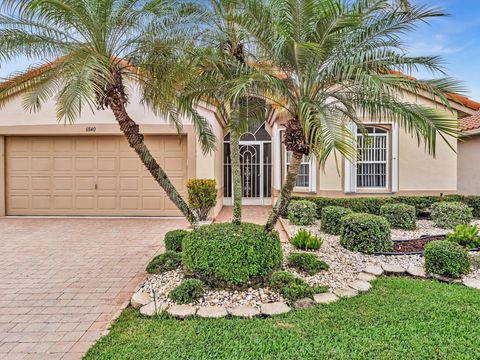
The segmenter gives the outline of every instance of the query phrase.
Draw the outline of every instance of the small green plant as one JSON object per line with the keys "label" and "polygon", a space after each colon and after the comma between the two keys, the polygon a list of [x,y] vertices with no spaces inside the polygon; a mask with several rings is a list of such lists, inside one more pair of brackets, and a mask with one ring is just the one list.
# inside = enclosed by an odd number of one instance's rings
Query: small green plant
{"label": "small green plant", "polygon": [[350,209],[338,206],[327,206],[322,209],[321,214],[321,231],[333,235],[340,235],[341,227],[341,219],[345,216],[354,212]]}
{"label": "small green plant", "polygon": [[311,286],[306,283],[303,279],[296,277],[292,274],[288,272],[283,271],[279,271],[272,274],[271,278],[269,283],[271,288],[279,292],[287,301],[291,303],[299,299],[306,298],[313,298],[314,294],[322,293],[328,291],[327,287],[319,286]]}
{"label": "small green plant", "polygon": [[191,208],[197,215],[198,221],[203,221],[207,220],[210,210],[216,205],[217,201],[217,196],[216,181],[212,179],[190,179],[187,184],[189,204]]}
{"label": "small green plant", "polygon": [[167,251],[181,252],[182,250],[182,244],[183,238],[189,234],[189,232],[185,230],[179,229],[175,230],[173,230],[166,233],[164,239],[165,246]]}
{"label": "small green plant", "polygon": [[479,230],[477,226],[471,225],[466,225],[462,224],[457,226],[456,225],[454,232],[447,235],[447,240],[456,243],[469,249],[480,248],[480,241]]}
{"label": "small green plant", "polygon": [[202,297],[203,293],[203,289],[204,285],[203,282],[197,279],[185,279],[181,284],[176,287],[170,292],[169,297],[171,299],[178,304],[185,304],[192,303],[198,301]]}
{"label": "small green plant", "polygon": [[380,207],[380,215],[387,219],[390,224],[392,228],[395,228],[407,230],[416,230],[416,210],[414,206],[405,204],[387,204]]}
{"label": "small green plant", "polygon": [[181,254],[176,252],[170,251],[166,251],[166,252],[155,257],[151,260],[146,269],[148,273],[153,273],[157,274],[177,269],[182,265],[182,258]]}
{"label": "small green plant", "polygon": [[451,202],[443,201],[432,205],[432,209],[431,214],[435,226],[446,229],[452,229],[461,224],[467,225],[471,222],[472,218],[472,210],[466,205],[462,203],[458,202]]}
{"label": "small green plant", "polygon": [[298,200],[296,201],[291,201],[289,204],[287,209],[288,219],[292,224],[297,225],[310,225],[314,223],[316,216],[317,209],[315,203],[307,200]]}
{"label": "small green plant", "polygon": [[448,241],[432,241],[425,246],[424,254],[425,260],[425,270],[429,273],[455,278],[461,277],[461,276],[471,271],[471,259],[467,251],[461,246],[455,243]]}
{"label": "small green plant", "polygon": [[353,251],[357,251],[368,254],[390,251],[393,246],[390,233],[390,226],[388,222],[385,218],[375,215],[359,213],[353,213],[342,218],[342,223],[340,243],[347,249]]}
{"label": "small green plant", "polygon": [[291,253],[288,258],[288,265],[298,270],[306,273],[311,276],[316,274],[321,271],[329,269],[329,265],[322,260],[318,258],[318,256],[314,254],[310,253]]}
{"label": "small green plant", "polygon": [[291,244],[298,249],[307,250],[316,250],[320,248],[323,242],[321,239],[313,235],[308,231],[304,229],[300,229],[295,236],[290,239]]}

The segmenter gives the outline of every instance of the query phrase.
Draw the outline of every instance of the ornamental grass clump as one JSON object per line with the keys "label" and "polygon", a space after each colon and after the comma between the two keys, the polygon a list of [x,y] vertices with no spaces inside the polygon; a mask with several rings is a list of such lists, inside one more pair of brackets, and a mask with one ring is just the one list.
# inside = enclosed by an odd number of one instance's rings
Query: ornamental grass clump
{"label": "ornamental grass clump", "polygon": [[458,278],[470,272],[472,261],[467,251],[461,246],[449,241],[432,241],[425,246],[424,254],[425,260],[425,269],[427,273],[430,273],[454,278]]}
{"label": "ornamental grass clump", "polygon": [[444,201],[433,204],[431,207],[431,216],[435,226],[446,229],[452,229],[461,224],[467,225],[471,222],[472,218],[472,210],[465,204],[458,202],[453,202]]}
{"label": "ornamental grass clump", "polygon": [[388,222],[385,218],[375,215],[359,213],[353,213],[342,218],[341,235],[340,242],[348,250],[361,252],[366,254],[370,254],[391,251],[393,247],[393,243],[391,239],[390,226]]}
{"label": "ornamental grass clump", "polygon": [[323,242],[321,239],[314,235],[313,235],[308,231],[304,229],[300,229],[295,236],[290,239],[290,242],[295,248],[303,250],[319,250]]}
{"label": "ornamental grass clump", "polygon": [[216,287],[243,288],[262,283],[276,270],[281,267],[283,256],[281,244],[277,232],[265,232],[262,226],[249,223],[233,224],[229,222],[203,226],[197,231],[190,233],[183,241],[183,263],[187,271],[211,286]]}
{"label": "ornamental grass clump", "polygon": [[479,230],[477,226],[471,225],[462,225],[455,226],[454,232],[447,235],[447,240],[458,244],[468,249],[473,249],[480,248],[480,241]]}
{"label": "ornamental grass clump", "polygon": [[317,209],[316,204],[310,201],[306,200],[296,200],[290,202],[287,209],[288,220],[295,225],[300,225],[304,226],[313,224],[316,218]]}
{"label": "ornamental grass clump", "polygon": [[321,209],[321,225],[320,230],[325,233],[333,235],[340,235],[341,229],[341,219],[345,216],[354,212],[350,209],[339,206],[328,206]]}
{"label": "ornamental grass clump", "polygon": [[414,206],[405,204],[389,204],[381,206],[380,211],[380,215],[386,219],[390,224],[391,227],[400,229],[409,230],[416,230],[416,210]]}

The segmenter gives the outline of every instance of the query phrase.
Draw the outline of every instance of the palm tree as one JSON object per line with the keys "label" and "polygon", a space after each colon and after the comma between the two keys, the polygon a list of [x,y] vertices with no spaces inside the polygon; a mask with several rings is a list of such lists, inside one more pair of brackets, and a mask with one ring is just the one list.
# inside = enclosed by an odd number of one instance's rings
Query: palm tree
{"label": "palm tree", "polygon": [[230,131],[230,149],[233,189],[233,210],[232,223],[240,224],[242,216],[241,203],[243,191],[242,184],[240,158],[240,137],[248,128],[248,121],[254,112],[249,107],[245,108],[245,100],[248,96],[248,91],[230,96],[235,79],[249,72],[244,44],[243,34],[235,23],[230,20],[236,13],[238,6],[237,0],[212,0],[209,7],[205,8],[201,35],[197,38],[196,47],[190,54],[197,69],[197,77],[183,89],[182,100],[186,107],[192,108],[200,101],[206,101],[215,106],[219,115]]}
{"label": "palm tree", "polygon": [[7,61],[23,55],[32,61],[42,60],[43,64],[32,69],[13,74],[0,86],[0,106],[19,96],[24,96],[23,104],[27,110],[38,111],[47,100],[55,99],[58,121],[75,122],[83,109],[110,109],[129,143],[153,177],[191,224],[197,224],[197,219],[150,152],[136,123],[129,115],[126,108],[128,104],[127,84],[133,83],[142,91],[145,104],[156,113],[166,117],[181,130],[181,117],[188,115],[195,126],[204,150],[209,151],[215,147],[215,138],[208,122],[197,114],[195,110],[178,107],[176,101],[177,94],[176,87],[188,79],[190,66],[184,62],[179,48],[184,42],[180,34],[188,28],[189,6],[183,5],[176,6],[160,0],[4,0],[0,15],[0,60]]}
{"label": "palm tree", "polygon": [[404,75],[420,68],[444,75],[440,57],[412,57],[405,54],[402,36],[415,28],[417,24],[445,14],[433,8],[408,4],[404,1],[378,0],[357,0],[353,1],[329,0],[245,0],[241,11],[234,20],[249,37],[249,50],[263,67],[258,69],[253,77],[245,77],[242,83],[237,83],[236,92],[244,91],[254,83],[264,98],[288,114],[284,142],[287,150],[293,153],[281,194],[273,209],[265,228],[268,232],[272,230],[280,214],[284,212],[294,187],[302,157],[315,155],[322,167],[330,154],[339,153],[353,162],[357,155],[354,136],[349,130],[349,123],[355,123],[363,132],[362,118],[377,119],[389,119],[397,123],[424,145],[434,156],[437,136],[448,142],[448,136],[457,136],[457,122],[452,114],[402,100],[402,95],[406,92],[425,95],[438,99],[448,107],[447,93],[460,91],[461,87],[455,81],[445,77],[432,80],[418,80]]}

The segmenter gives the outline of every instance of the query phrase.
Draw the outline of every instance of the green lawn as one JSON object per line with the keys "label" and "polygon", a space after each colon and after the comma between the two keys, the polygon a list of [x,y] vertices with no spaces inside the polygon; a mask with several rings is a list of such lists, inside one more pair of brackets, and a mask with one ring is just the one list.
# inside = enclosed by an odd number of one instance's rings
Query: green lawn
{"label": "green lawn", "polygon": [[233,319],[214,320],[194,319],[183,321],[176,321],[163,316],[153,319],[142,318],[137,311],[128,308],[118,320],[109,334],[98,342],[86,355],[87,359],[294,359],[480,359],[480,292],[457,285],[449,285],[433,281],[421,281],[404,278],[378,279],[369,293],[329,305],[325,305],[264,320],[260,319],[251,320]]}

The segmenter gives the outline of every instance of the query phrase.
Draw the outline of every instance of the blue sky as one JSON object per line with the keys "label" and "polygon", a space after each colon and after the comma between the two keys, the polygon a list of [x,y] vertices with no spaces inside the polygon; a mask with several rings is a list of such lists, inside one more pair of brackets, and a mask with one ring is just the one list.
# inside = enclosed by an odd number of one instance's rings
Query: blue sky
{"label": "blue sky", "polygon": [[[427,25],[421,25],[417,31],[408,35],[405,41],[408,45],[411,54],[418,55],[441,55],[445,60],[445,65],[449,75],[464,82],[467,91],[467,95],[475,100],[480,101],[480,0],[439,0],[427,2],[423,0],[413,0],[417,3],[434,5],[446,10],[451,16],[443,18],[434,19]],[[4,77],[13,71],[18,71],[28,66],[28,62],[20,59],[12,63],[4,64],[0,68],[0,77]],[[416,74],[423,78],[430,76],[427,74]]]}

